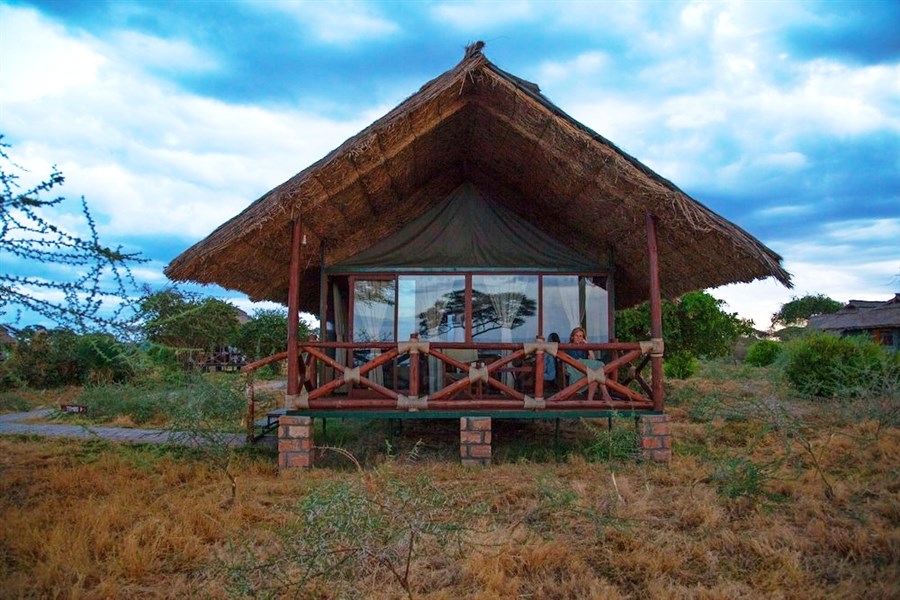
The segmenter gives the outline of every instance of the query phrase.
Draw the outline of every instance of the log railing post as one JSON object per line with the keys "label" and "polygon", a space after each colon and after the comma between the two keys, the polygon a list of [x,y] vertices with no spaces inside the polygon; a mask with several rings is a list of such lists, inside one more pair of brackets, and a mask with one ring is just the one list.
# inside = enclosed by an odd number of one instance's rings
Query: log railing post
{"label": "log railing post", "polygon": [[302,239],[302,227],[301,220],[298,216],[293,222],[292,231],[290,267],[288,298],[288,318],[287,353],[288,369],[287,396],[293,396],[300,393],[300,357],[298,343],[299,305],[300,265],[300,254]]}
{"label": "log railing post", "polygon": [[[419,351],[416,349],[410,351],[409,358],[409,393],[411,397],[417,397],[419,392],[419,384],[420,358]],[[410,342],[417,342],[419,338],[418,334],[414,333],[410,335]]]}
{"label": "log railing post", "polygon": [[[543,398],[544,394],[544,357],[545,351],[541,349],[535,352],[534,385],[534,389],[533,393],[535,398]],[[545,340],[544,340],[543,336],[536,336],[536,342],[539,344],[543,344]]]}
{"label": "log railing post", "polygon": [[[662,322],[661,292],[659,274],[659,264],[656,222],[652,215],[647,214],[646,219],[648,246],[650,296],[651,340],[662,340],[663,335]],[[662,354],[655,349],[651,353],[652,393],[653,408],[657,411],[662,411],[664,407],[663,373]]]}

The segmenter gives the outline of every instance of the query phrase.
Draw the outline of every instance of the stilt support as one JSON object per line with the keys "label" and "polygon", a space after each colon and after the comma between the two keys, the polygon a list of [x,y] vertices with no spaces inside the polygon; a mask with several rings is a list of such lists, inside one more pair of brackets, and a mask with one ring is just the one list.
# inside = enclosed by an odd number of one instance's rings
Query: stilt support
{"label": "stilt support", "polygon": [[668,415],[642,415],[637,417],[638,440],[640,455],[643,460],[666,464],[671,463],[672,451],[672,439]]}
{"label": "stilt support", "polygon": [[488,417],[460,417],[460,456],[463,464],[473,466],[486,466],[491,464],[492,454],[492,419]]}
{"label": "stilt support", "polygon": [[297,416],[283,415],[279,417],[278,458],[279,469],[292,468],[312,468],[314,460],[313,435],[313,418],[305,416]]}

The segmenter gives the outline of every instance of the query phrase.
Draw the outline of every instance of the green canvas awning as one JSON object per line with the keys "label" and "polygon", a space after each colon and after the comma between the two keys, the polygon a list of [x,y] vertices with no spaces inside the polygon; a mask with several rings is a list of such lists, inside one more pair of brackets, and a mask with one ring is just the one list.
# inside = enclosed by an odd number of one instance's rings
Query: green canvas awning
{"label": "green canvas awning", "polygon": [[569,272],[597,271],[604,269],[605,265],[578,254],[519,216],[490,199],[471,183],[464,183],[422,215],[395,233],[352,257],[329,267],[329,272],[432,269],[488,269]]}

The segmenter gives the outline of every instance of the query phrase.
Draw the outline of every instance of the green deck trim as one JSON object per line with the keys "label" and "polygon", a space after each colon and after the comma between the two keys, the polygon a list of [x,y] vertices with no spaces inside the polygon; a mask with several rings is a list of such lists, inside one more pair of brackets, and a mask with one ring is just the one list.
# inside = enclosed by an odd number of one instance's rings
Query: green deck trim
{"label": "green deck trim", "polygon": [[537,419],[559,419],[633,417],[661,415],[666,413],[655,411],[605,410],[553,410],[531,411],[493,410],[445,411],[375,411],[353,410],[289,410],[277,413],[289,416],[303,416],[315,418],[388,419],[456,419],[464,417],[489,417],[493,419],[516,419],[520,420]]}

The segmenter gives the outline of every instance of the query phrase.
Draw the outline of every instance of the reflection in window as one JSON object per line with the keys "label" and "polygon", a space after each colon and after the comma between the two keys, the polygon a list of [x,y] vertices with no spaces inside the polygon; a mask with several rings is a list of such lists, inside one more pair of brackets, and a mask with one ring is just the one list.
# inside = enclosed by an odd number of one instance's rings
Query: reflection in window
{"label": "reflection in window", "polygon": [[537,312],[538,280],[537,276],[510,275],[477,275],[472,277],[472,336],[475,341],[484,342],[520,342],[533,341],[537,333]]}
{"label": "reflection in window", "polygon": [[465,341],[465,277],[452,275],[423,276],[399,276],[398,323],[398,336],[402,339],[408,339],[409,333],[417,333],[422,340],[458,342]]}
{"label": "reflection in window", "polygon": [[364,342],[373,341],[378,342],[393,341],[394,335],[394,320],[395,286],[394,281],[375,280],[356,280],[354,287],[353,342]]}
{"label": "reflection in window", "polygon": [[565,276],[543,276],[543,333],[545,337],[554,332],[558,333],[563,341],[567,341],[570,333],[575,327],[582,326],[586,327],[588,341],[597,342],[605,342],[609,341],[608,318],[608,293],[600,284],[603,278],[580,277],[575,274]]}

